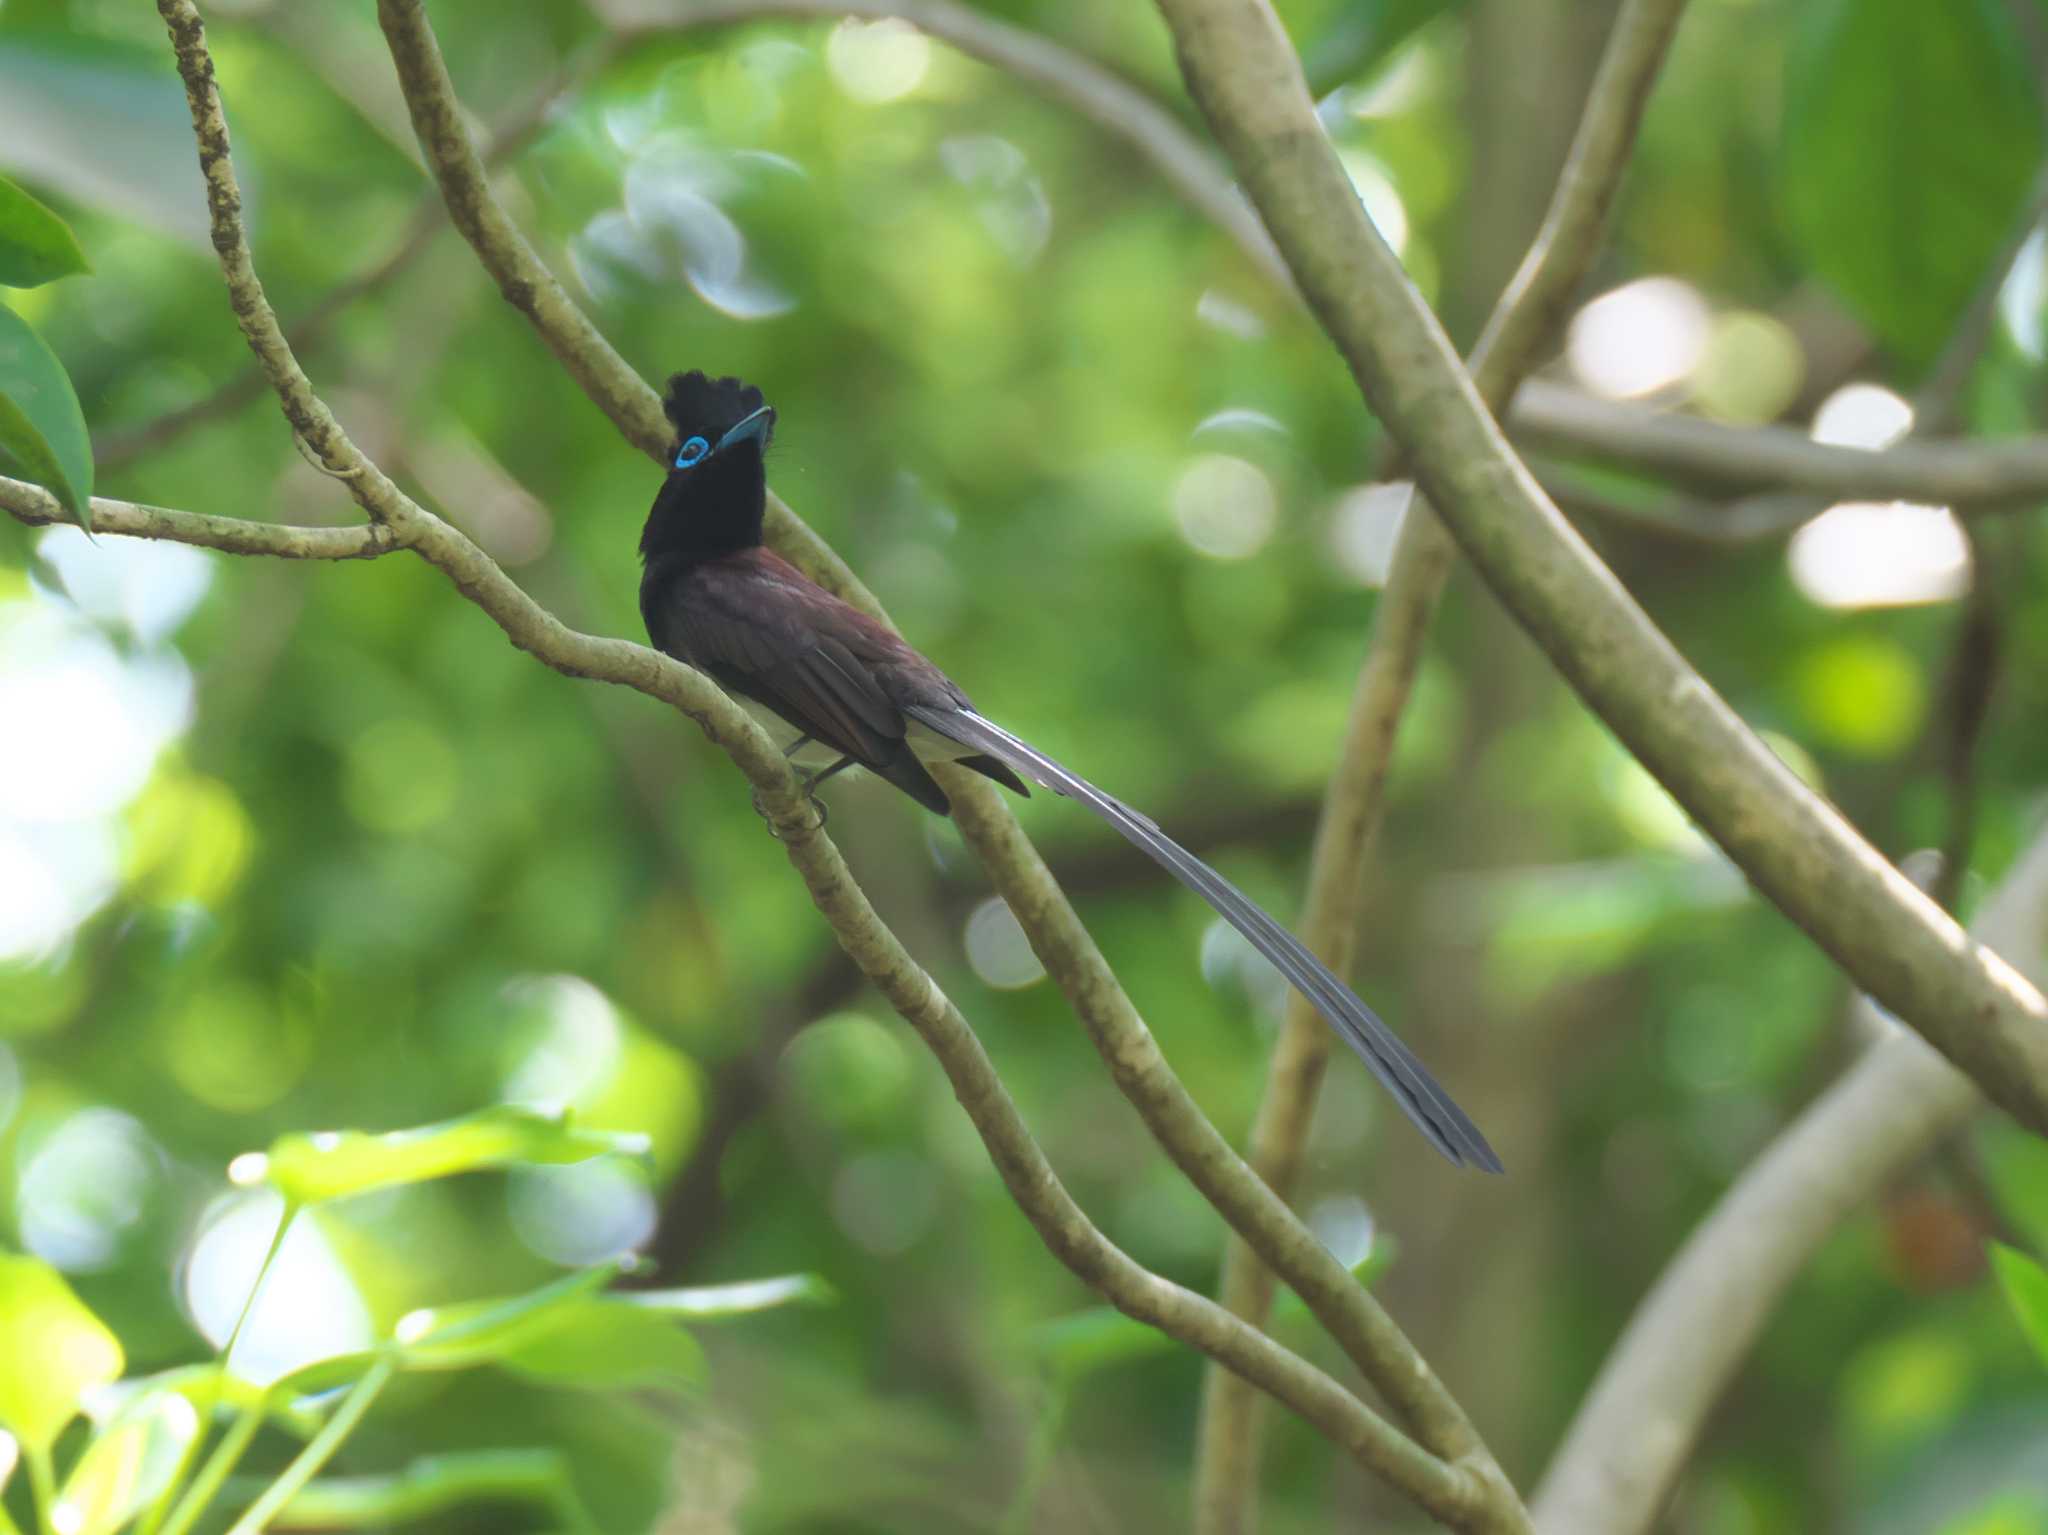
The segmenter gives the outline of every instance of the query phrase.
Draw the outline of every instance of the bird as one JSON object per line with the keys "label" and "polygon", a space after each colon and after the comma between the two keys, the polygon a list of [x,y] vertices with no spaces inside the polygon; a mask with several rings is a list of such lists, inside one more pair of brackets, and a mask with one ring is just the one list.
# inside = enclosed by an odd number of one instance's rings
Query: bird
{"label": "bird", "polygon": [[1146,816],[1073,772],[980,712],[958,685],[892,630],[824,589],[764,544],[766,461],[777,417],[758,386],[693,370],[669,379],[663,407],[676,432],[668,468],[642,531],[640,606],[654,648],[708,675],[752,713],[800,773],[807,794],[853,766],[878,775],[935,815],[949,815],[951,802],[927,764],[952,761],[1026,797],[1031,783],[1084,805],[1206,902],[1279,970],[1370,1069],[1430,1143],[1454,1164],[1499,1173],[1503,1164],[1475,1125],[1379,1017],[1281,924]]}

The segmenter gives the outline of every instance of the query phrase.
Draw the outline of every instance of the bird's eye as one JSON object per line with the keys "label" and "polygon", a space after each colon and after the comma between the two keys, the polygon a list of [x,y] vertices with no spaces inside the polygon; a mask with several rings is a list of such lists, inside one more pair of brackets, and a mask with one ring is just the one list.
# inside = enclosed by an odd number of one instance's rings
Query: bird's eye
{"label": "bird's eye", "polygon": [[709,442],[701,436],[692,436],[682,444],[673,465],[678,469],[691,467],[703,458],[709,450]]}

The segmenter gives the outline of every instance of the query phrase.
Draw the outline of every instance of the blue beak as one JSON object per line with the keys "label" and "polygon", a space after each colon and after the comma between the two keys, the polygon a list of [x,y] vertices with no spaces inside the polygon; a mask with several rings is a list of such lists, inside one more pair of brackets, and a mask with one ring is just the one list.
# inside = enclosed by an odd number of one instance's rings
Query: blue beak
{"label": "blue beak", "polygon": [[712,450],[714,454],[721,453],[740,442],[751,441],[759,446],[775,423],[776,413],[772,407],[763,406],[749,415],[723,435]]}

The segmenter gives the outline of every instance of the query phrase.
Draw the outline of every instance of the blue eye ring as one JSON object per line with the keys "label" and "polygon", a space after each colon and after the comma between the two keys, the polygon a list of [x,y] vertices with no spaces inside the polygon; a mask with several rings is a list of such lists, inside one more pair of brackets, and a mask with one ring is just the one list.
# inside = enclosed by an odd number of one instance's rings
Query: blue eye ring
{"label": "blue eye ring", "polygon": [[693,466],[709,452],[710,446],[707,440],[700,436],[693,436],[682,443],[674,462],[674,468],[685,469]]}

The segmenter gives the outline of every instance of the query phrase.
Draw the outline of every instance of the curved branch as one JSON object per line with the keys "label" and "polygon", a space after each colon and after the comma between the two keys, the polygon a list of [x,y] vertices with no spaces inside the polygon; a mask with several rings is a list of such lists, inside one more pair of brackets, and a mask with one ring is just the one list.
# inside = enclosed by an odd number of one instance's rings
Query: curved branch
{"label": "curved branch", "polygon": [[1146,159],[1181,200],[1227,235],[1268,281],[1287,294],[1294,291],[1291,273],[1261,222],[1209,148],[1159,101],[1086,55],[1046,37],[949,0],[603,0],[598,9],[628,36],[773,19],[899,19],[1025,82],[1130,145]]}
{"label": "curved branch", "polygon": [[1449,1523],[1470,1524],[1472,1479],[1416,1447],[1333,1380],[1209,1301],[1151,1274],[1106,1240],[1061,1186],[962,1015],[880,920],[810,811],[789,766],[758,726],[703,675],[641,645],[574,632],[538,605],[466,536],[408,499],[357,449],[322,403],[288,348],[252,267],[210,54],[192,0],[158,0],[185,83],[209,194],[214,241],[237,317],[292,425],[388,536],[436,566],[518,646],[563,674],[626,685],[668,703],[693,718],[751,779],[787,855],[850,957],[936,1053],[1012,1195],[1056,1257],[1117,1307],[1239,1370],[1284,1401],[1345,1450]]}
{"label": "curved branch", "polygon": [[[1583,1402],[1534,1501],[1539,1528],[1555,1535],[1629,1535],[1649,1529],[1698,1440],[1703,1424],[1791,1281],[1841,1221],[1965,1122],[1984,1100],[1968,1081],[1916,1036],[1892,1023],[1865,997],[1858,1005],[1876,1042],[1757,1159],[1694,1231],[1637,1310]],[[1984,907],[1971,931],[1983,942],[2020,959],[2035,976],[2048,976],[2048,832],[2023,853]]]}
{"label": "curved branch", "polygon": [[1603,400],[1573,388],[1533,380],[1519,390],[1505,421],[1512,435],[1534,445],[1586,454],[1689,480],[1738,488],[1772,487],[1842,499],[1899,499],[1948,505],[1962,514],[2048,498],[2048,436],[1971,440],[1909,439],[1880,451],[1823,444],[1794,429],[1774,426],[1734,427],[1696,416]]}
{"label": "curved branch", "polygon": [[[342,311],[411,267],[430,249],[445,220],[445,211],[439,196],[429,191],[419,203],[401,235],[384,257],[333,287],[284,332],[296,352],[307,353],[323,343]],[[229,415],[260,397],[269,386],[263,371],[252,366],[197,400],[136,425],[102,434],[94,443],[95,468],[103,474],[121,468],[208,421]],[[525,146],[543,126],[554,103],[605,64],[618,51],[615,41],[606,38],[560,72],[533,98],[491,132],[482,157],[486,166],[497,167]]]}
{"label": "curved branch", "polygon": [[[1560,324],[1595,255],[1650,93],[1683,9],[1684,0],[1628,0],[1617,17],[1541,228],[1474,347],[1470,367],[1482,396],[1495,406],[1515,388]],[[1454,561],[1455,547],[1427,506],[1416,502],[1405,517],[1375,616],[1372,641],[1353,696],[1346,735],[1318,824],[1303,922],[1304,941],[1341,977],[1349,976],[1360,925],[1364,864],[1379,826],[1398,727],[1417,674],[1433,614]],[[1295,1186],[1330,1048],[1329,1033],[1311,1009],[1292,997],[1252,1132],[1251,1164],[1284,1199]],[[1232,1378],[1212,1369],[1206,1375],[1196,1506],[1198,1527],[1222,1535],[1252,1528],[1260,1424],[1259,1401]],[[1241,1241],[1227,1249],[1220,1296],[1228,1309],[1262,1326],[1273,1301],[1274,1279]]]}
{"label": "curved branch", "polygon": [[1297,61],[1273,12],[1258,0],[1158,0],[1175,36],[1185,76],[1295,271],[1303,291],[1381,418],[1414,457],[1420,483],[1477,570],[1583,698],[1766,895],[1816,940],[1856,982],[1922,1033],[1999,1103],[2038,1131],[2048,1126],[2048,999],[1993,952],[1972,941],[1785,766],[1692,669],[1542,492],[1494,424],[1435,320],[1371,224],[1313,113]]}
{"label": "curved branch", "polygon": [[[91,507],[93,532],[182,543],[236,554],[310,560],[346,560],[375,558],[400,546],[389,526],[310,527],[274,524],[93,497]],[[0,476],[0,507],[25,525],[73,524],[75,520],[48,491],[26,482]]]}
{"label": "curved branch", "polygon": [[[959,824],[1110,1068],[1114,1080],[1179,1167],[1282,1276],[1437,1456],[1460,1463],[1459,1484],[1471,1490],[1500,1476],[1461,1409],[1377,1301],[1255,1176],[1190,1099],[1072,908],[995,788],[974,775],[940,769]],[[602,409],[641,447],[666,448],[669,433],[658,401],[568,298],[495,201],[465,137],[454,90],[420,0],[379,0],[379,15],[427,155],[457,223],[510,302],[520,309]],[[886,622],[882,609],[830,550],[779,500],[770,496],[770,540],[848,599]],[[1490,1511],[1494,1495],[1474,1490],[1471,1496]]]}

